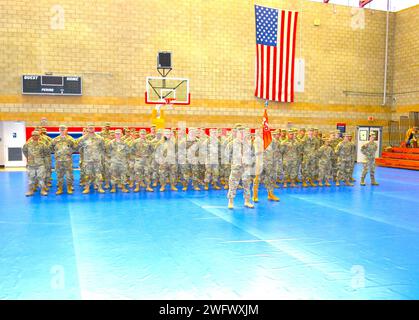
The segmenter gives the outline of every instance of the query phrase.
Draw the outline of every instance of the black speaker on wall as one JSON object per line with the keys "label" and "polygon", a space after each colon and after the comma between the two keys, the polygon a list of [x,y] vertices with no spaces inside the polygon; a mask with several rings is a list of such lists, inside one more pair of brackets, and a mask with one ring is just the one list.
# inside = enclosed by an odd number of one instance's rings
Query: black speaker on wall
{"label": "black speaker on wall", "polygon": [[172,68],[171,59],[171,52],[158,52],[157,61],[157,67],[160,68]]}

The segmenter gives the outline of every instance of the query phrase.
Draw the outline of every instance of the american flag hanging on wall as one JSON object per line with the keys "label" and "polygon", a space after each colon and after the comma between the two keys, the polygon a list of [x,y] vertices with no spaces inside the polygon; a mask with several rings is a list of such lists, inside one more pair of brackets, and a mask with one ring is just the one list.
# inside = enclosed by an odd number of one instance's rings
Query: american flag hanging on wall
{"label": "american flag hanging on wall", "polygon": [[282,10],[255,5],[256,31],[256,83],[255,96],[262,99],[284,102],[294,102],[294,70],[295,48],[297,26],[298,12],[292,11]]}

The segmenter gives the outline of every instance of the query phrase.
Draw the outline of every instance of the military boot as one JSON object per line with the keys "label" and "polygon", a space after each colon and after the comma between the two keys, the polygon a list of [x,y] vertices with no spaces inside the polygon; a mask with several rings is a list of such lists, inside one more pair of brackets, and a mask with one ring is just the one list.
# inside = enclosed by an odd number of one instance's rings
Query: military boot
{"label": "military boot", "polygon": [[171,191],[178,191],[177,187],[173,184],[171,184]]}
{"label": "military boot", "polygon": [[346,179],[345,181],[345,185],[348,186],[355,186],[348,180],[350,179]]}
{"label": "military boot", "polygon": [[129,193],[129,191],[126,187],[125,184],[121,184],[123,185],[120,185],[120,188],[123,193]]}
{"label": "military boot", "polygon": [[375,180],[375,177],[371,177],[371,185],[374,186],[379,186],[379,182],[378,184]]}
{"label": "military boot", "polygon": [[244,204],[244,206],[250,208],[254,208],[254,205],[250,202],[250,198],[246,198]]}
{"label": "military boot", "polygon": [[116,184],[112,184],[112,189],[111,187],[110,193],[116,193]]}
{"label": "military boot", "polygon": [[312,187],[317,187],[317,186],[312,179],[308,179],[309,182]]}
{"label": "military boot", "polygon": [[216,190],[220,190],[221,189],[220,186],[218,186],[217,182],[213,182],[212,185],[212,187]]}
{"label": "military boot", "polygon": [[337,178],[335,184],[336,186],[340,186],[340,182]]}
{"label": "military boot", "polygon": [[225,190],[229,189],[229,185],[227,182],[224,186],[224,190]]}
{"label": "military boot", "polygon": [[43,188],[42,189],[40,193],[42,196],[47,196],[48,194],[48,192],[46,188],[45,187]]}
{"label": "military boot", "polygon": [[331,185],[327,179],[326,178],[325,185],[326,187],[330,187]]}
{"label": "military boot", "polygon": [[296,187],[296,184],[294,179],[291,180],[291,185],[290,185],[292,188]]}
{"label": "military boot", "polygon": [[73,193],[73,188],[71,184],[68,184],[67,187],[67,194],[68,194],[72,195]]}
{"label": "military boot", "polygon": [[137,182],[136,187],[133,191],[134,192],[139,192],[140,190],[140,183]]}
{"label": "military boot", "polygon": [[97,187],[97,191],[100,193],[105,193],[105,191],[103,189],[101,184]]}
{"label": "military boot", "polygon": [[146,187],[146,191],[149,192],[154,192],[154,190],[149,186],[151,185],[147,185]]}
{"label": "military boot", "polygon": [[318,185],[319,187],[323,187],[324,186],[321,180],[318,180]]}
{"label": "military boot", "polygon": [[205,183],[204,190],[209,190],[209,183]]}
{"label": "military boot", "polygon": [[360,185],[363,186],[367,185],[365,183],[365,177],[361,177]]}
{"label": "military boot", "polygon": [[162,184],[162,186],[160,188],[160,192],[166,191],[165,190],[166,184]]}
{"label": "military boot", "polygon": [[90,193],[90,184],[86,183],[85,186],[84,190],[83,190],[82,194],[86,194]]}
{"label": "military boot", "polygon": [[35,189],[33,185],[29,185],[28,192],[24,195],[27,196],[33,196]]}
{"label": "military boot", "polygon": [[307,186],[308,188],[308,185],[306,181],[307,180],[303,180],[302,185],[302,187],[306,188]]}
{"label": "military boot", "polygon": [[280,199],[274,195],[273,191],[269,191],[268,194],[268,200],[275,201],[280,201]]}
{"label": "military boot", "polygon": [[234,200],[233,199],[229,199],[228,205],[228,209],[233,209],[234,207]]}
{"label": "military boot", "polygon": [[56,190],[56,195],[60,195],[63,194],[63,189],[62,185],[59,185],[58,188],[57,192]]}

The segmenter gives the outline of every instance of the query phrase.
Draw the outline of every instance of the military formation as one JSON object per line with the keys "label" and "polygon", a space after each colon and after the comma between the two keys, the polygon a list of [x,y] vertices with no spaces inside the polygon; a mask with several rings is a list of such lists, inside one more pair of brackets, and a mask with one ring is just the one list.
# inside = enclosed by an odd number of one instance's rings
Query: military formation
{"label": "military formation", "polygon": [[[176,192],[180,183],[182,192],[191,188],[196,191],[214,189],[228,189],[228,207],[233,208],[237,189],[243,189],[244,206],[254,208],[253,202],[258,202],[259,187],[262,183],[268,191],[268,200],[280,201],[274,193],[275,189],[301,186],[308,187],[353,186],[353,174],[356,157],[356,147],[352,139],[352,134],[345,133],[341,139],[339,130],[323,134],[316,128],[302,129],[277,129],[272,132],[272,141],[266,149],[263,143],[262,130],[257,129],[253,135],[250,129],[238,123],[230,132],[219,129],[210,129],[208,136],[203,128],[181,128],[176,130],[151,128],[148,134],[145,129],[137,130],[128,128],[111,130],[108,122],[101,132],[96,134],[94,125],[90,124],[84,129],[81,138],[75,139],[70,136],[65,125],[59,125],[59,136],[53,139],[48,136],[44,128],[36,127],[23,149],[27,162],[29,187],[26,195],[31,197],[39,188],[41,195],[47,195],[52,183],[52,155],[54,155],[57,180],[57,195],[74,193],[73,161],[71,156],[77,151],[80,155],[80,184],[83,189],[82,194],[88,194],[95,190],[99,193],[112,192],[138,192],[142,189],[148,192],[171,190]],[[377,145],[372,134],[370,140],[361,150],[366,158],[360,184],[365,186],[365,178],[369,171],[372,185],[379,185],[375,180],[375,156]]]}

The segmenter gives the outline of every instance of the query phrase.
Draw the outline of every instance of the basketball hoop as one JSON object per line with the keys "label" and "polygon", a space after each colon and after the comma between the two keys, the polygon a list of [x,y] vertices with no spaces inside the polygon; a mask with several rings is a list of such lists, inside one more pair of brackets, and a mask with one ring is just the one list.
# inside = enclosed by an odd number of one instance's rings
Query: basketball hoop
{"label": "basketball hoop", "polygon": [[174,103],[173,102],[177,100],[174,98],[164,98],[164,99],[166,103],[164,105],[166,110],[172,110],[175,108],[173,107]]}

